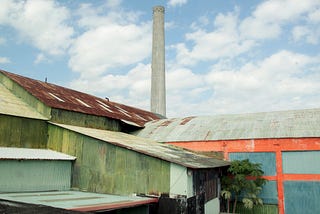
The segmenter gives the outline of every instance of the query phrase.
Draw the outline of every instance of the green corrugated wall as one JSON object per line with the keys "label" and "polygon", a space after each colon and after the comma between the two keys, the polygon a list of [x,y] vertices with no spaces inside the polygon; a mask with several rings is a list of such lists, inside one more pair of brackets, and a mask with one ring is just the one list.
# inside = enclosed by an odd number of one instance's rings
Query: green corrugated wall
{"label": "green corrugated wall", "polygon": [[162,160],[158,159],[126,149],[65,129],[51,124],[49,124],[48,148],[78,157],[77,158],[74,167],[73,179],[72,186],[81,190],[103,193],[118,194],[123,195],[135,193],[151,194],[168,193],[170,184],[170,163]]}
{"label": "green corrugated wall", "polygon": [[47,122],[42,120],[31,119],[0,114],[0,146],[7,147],[13,147],[36,148],[46,148],[47,138]]}
{"label": "green corrugated wall", "polygon": [[86,127],[90,128],[103,129],[113,131],[121,131],[121,126],[119,120],[115,120],[110,118],[92,115],[69,111],[59,109],[55,109],[53,108],[51,112],[52,116],[51,121],[53,122],[71,125]]}

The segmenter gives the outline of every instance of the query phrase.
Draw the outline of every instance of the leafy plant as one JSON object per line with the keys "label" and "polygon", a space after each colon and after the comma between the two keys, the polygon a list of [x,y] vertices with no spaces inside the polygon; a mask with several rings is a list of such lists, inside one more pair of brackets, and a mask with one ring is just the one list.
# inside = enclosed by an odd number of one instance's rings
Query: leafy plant
{"label": "leafy plant", "polygon": [[267,182],[262,176],[264,172],[261,169],[261,164],[251,162],[247,159],[243,160],[236,160],[232,161],[230,166],[227,171],[227,175],[223,176],[221,181],[222,187],[221,195],[226,201],[227,212],[230,212],[230,204],[233,199],[233,209],[232,213],[235,213],[237,203],[240,198],[242,198],[242,202],[246,208],[252,209],[254,205],[262,205],[263,203],[262,199],[258,197],[262,189],[262,186]]}

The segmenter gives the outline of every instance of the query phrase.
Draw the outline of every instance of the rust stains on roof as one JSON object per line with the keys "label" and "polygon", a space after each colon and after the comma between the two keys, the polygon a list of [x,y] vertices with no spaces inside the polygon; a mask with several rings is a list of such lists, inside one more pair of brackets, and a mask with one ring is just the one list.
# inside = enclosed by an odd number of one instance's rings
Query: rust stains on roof
{"label": "rust stains on roof", "polygon": [[0,70],[0,72],[18,84],[39,100],[48,106],[54,108],[61,109],[94,115],[98,116],[102,116],[110,118],[117,119],[129,124],[140,127],[143,127],[145,123],[154,120],[159,119],[159,117],[151,112],[150,112],[132,107],[114,102],[91,95],[67,88],[63,87],[53,84],[36,80]]}
{"label": "rust stains on roof", "polygon": [[184,117],[180,123],[180,125],[184,125],[188,123],[190,121],[196,117],[186,117],[185,119]]}

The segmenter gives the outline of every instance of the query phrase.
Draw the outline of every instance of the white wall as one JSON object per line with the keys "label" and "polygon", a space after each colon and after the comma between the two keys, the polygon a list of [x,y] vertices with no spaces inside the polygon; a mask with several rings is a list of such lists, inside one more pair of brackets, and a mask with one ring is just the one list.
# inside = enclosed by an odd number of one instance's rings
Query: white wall
{"label": "white wall", "polygon": [[206,203],[205,204],[205,214],[219,214],[220,212],[220,205],[219,198],[215,198],[211,200]]}
{"label": "white wall", "polygon": [[171,163],[170,170],[170,195],[185,195],[188,197],[194,196],[193,195],[193,188],[192,173],[188,172],[187,168],[177,164]]}

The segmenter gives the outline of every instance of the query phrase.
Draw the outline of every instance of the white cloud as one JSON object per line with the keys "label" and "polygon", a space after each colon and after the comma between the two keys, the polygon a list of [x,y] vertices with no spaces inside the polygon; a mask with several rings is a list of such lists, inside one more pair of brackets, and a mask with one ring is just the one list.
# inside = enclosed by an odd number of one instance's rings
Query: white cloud
{"label": "white cloud", "polygon": [[305,42],[311,44],[316,45],[320,42],[319,37],[320,39],[320,4],[319,7],[315,9],[309,13],[306,19],[304,19],[305,23],[303,25],[299,25],[295,26],[292,30],[292,36],[294,41],[298,42]]}
{"label": "white cloud", "polygon": [[168,6],[174,7],[177,6],[181,6],[187,3],[187,0],[169,0],[168,4],[167,2]]}
{"label": "white cloud", "polygon": [[122,75],[108,74],[99,76],[89,80],[86,78],[80,78],[71,82],[70,87],[82,91],[102,96],[107,95],[111,101],[119,102],[125,104],[131,105],[136,107],[144,109],[149,110],[149,102],[151,70],[151,65],[139,63],[136,67],[132,69],[127,73]]}
{"label": "white cloud", "polygon": [[49,54],[55,55],[64,53],[71,43],[71,38],[73,34],[73,28],[67,25],[67,21],[70,15],[68,9],[59,5],[59,4],[53,1],[32,0],[26,1],[18,1],[4,0],[1,2],[0,17],[0,25],[9,25],[18,31],[21,40],[25,42],[29,42],[37,48]]}
{"label": "white cloud", "polygon": [[220,113],[234,112],[236,113],[243,112],[266,111],[293,108],[302,108],[315,107],[320,105],[320,99],[319,94],[320,86],[318,83],[320,80],[320,74],[312,69],[320,63],[320,59],[287,51],[280,51],[259,62],[253,63],[248,63],[244,65],[238,70],[212,70],[206,77],[207,82],[215,93],[210,102],[215,112]]}
{"label": "white cloud", "polygon": [[[200,61],[214,60],[225,57],[232,58],[246,52],[252,48],[255,44],[255,42],[251,40],[246,40],[241,38],[238,31],[238,12],[236,8],[236,11],[232,13],[222,14],[217,15],[214,21],[214,29],[211,31],[199,28],[195,31],[191,33],[186,33],[186,40],[194,45],[189,49],[186,44],[182,43],[177,44],[175,47],[177,51],[177,63],[183,65],[193,65]],[[195,24],[193,24],[193,28],[195,28]]]}
{"label": "white cloud", "polygon": [[283,25],[287,23],[293,23],[298,20],[302,18],[316,7],[319,7],[320,4],[318,0],[307,0],[303,1],[297,0],[270,0],[262,3],[256,8],[252,15],[243,20],[240,25],[240,29],[242,37],[257,39],[271,39],[276,38],[280,36],[283,30]]}
{"label": "white cloud", "polygon": [[0,45],[2,45],[6,43],[6,39],[1,37],[0,38]]}
{"label": "white cloud", "polygon": [[0,64],[4,64],[12,62],[11,61],[9,58],[5,57],[0,57]]}
{"label": "white cloud", "polygon": [[90,78],[94,76],[98,76],[107,71],[107,70],[116,66],[119,67],[136,63],[148,57],[151,51],[150,26],[148,25],[140,26],[132,24],[123,26],[115,24],[113,25],[101,26],[88,31],[83,34],[76,39],[70,51],[70,57],[69,66],[74,71],[80,72],[82,76]]}
{"label": "white cloud", "polygon": [[41,54],[38,54],[34,62],[36,64],[38,64],[42,62],[48,62],[49,60],[43,53],[39,53]]}
{"label": "white cloud", "polygon": [[103,74],[107,73],[111,74],[109,70],[116,67],[118,68],[140,62],[150,56],[151,50],[151,22],[136,24],[140,13],[127,12],[120,9],[108,10],[108,14],[100,8],[94,8],[89,3],[81,7],[78,14],[84,14],[78,22],[79,26],[84,28],[85,32],[76,38],[69,52],[70,54],[69,67],[74,71],[79,72],[82,78],[95,78]]}

